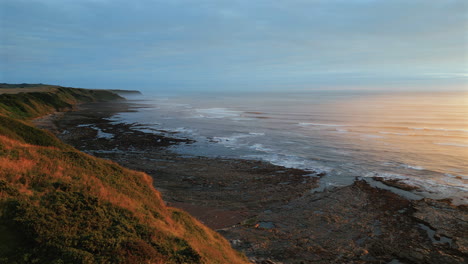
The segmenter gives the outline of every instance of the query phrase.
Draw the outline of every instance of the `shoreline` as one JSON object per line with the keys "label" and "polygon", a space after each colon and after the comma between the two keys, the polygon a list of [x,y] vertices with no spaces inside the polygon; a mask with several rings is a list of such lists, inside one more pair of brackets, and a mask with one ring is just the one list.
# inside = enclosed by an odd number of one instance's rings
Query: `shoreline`
{"label": "shoreline", "polygon": [[161,192],[168,205],[185,210],[227,238],[235,248],[242,251],[253,260],[260,262],[268,259],[281,263],[333,263],[337,262],[377,263],[393,261],[423,263],[459,263],[467,260],[468,246],[468,211],[466,206],[454,206],[445,201],[426,199],[410,201],[391,192],[376,188],[363,181],[356,181],[353,185],[314,193],[309,190],[318,187],[318,178],[309,176],[310,172],[286,168],[259,161],[180,156],[164,149],[173,144],[189,144],[191,141],[133,130],[131,124],[117,124],[105,119],[119,112],[132,111],[133,106],[125,102],[114,102],[105,104],[86,104],[78,106],[77,111],[50,115],[49,120],[39,119],[33,122],[40,127],[49,129],[65,142],[72,145],[80,150],[98,157],[110,159],[126,167],[146,172],[154,178],[154,187]]}
{"label": "shoreline", "polygon": [[[162,193],[166,202],[189,212],[211,228],[217,229],[229,227],[239,222],[246,217],[234,217],[235,222],[229,221],[226,225],[219,221],[210,221],[211,217],[220,218],[226,218],[226,211],[222,201],[218,201],[216,205],[193,204],[192,200],[203,199],[199,197],[185,198],[186,190],[191,185],[196,185],[194,192],[208,191],[214,187],[227,189],[230,184],[213,178],[214,175],[221,175],[224,181],[229,180],[238,185],[254,184],[246,177],[246,173],[258,182],[259,188],[252,188],[252,193],[239,198],[242,202],[229,202],[234,214],[249,215],[244,212],[247,203],[251,207],[257,207],[261,206],[247,197],[258,195],[258,189],[263,186],[265,181],[271,181],[270,185],[280,184],[287,192],[294,188],[296,194],[291,195],[284,193],[284,197],[295,196],[299,193],[306,193],[317,186],[318,176],[311,178],[311,172],[274,165],[263,161],[221,158],[213,158],[193,156],[182,156],[165,149],[173,144],[190,144],[192,140],[177,138],[172,138],[165,135],[147,133],[132,128],[137,128],[139,124],[113,124],[108,120],[109,114],[125,111],[130,111],[125,102],[108,103],[96,113],[94,104],[82,104],[75,111],[54,113],[32,121],[39,128],[46,129],[52,132],[63,141],[88,154],[103,158],[112,160],[128,168],[145,172],[152,176],[155,181],[155,188]],[[173,184],[170,178],[176,174],[181,174],[180,184]],[[115,138],[98,137],[100,132],[119,136]],[[274,197],[264,197],[262,203],[276,201]],[[193,173],[198,174],[199,178],[186,176]],[[204,177],[200,174],[210,173],[210,177]],[[225,195],[230,190],[224,190],[221,195]],[[240,189],[246,189],[248,186],[241,186]],[[180,162],[184,164],[183,168],[179,166]],[[167,170],[157,170],[165,167]]]}

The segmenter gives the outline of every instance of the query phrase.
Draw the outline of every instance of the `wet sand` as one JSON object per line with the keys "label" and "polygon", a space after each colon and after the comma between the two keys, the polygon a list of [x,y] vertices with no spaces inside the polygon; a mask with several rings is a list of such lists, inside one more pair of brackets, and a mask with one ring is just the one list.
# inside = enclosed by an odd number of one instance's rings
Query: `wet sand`
{"label": "wet sand", "polygon": [[[245,253],[253,262],[262,263],[466,263],[468,259],[468,208],[464,206],[455,206],[444,200],[438,201],[429,199],[409,200],[389,191],[373,187],[365,180],[357,180],[353,185],[315,193],[310,191],[318,186],[319,175],[296,169],[289,169],[259,161],[183,156],[170,152],[166,147],[176,144],[191,144],[190,140],[173,137],[166,131],[155,131],[157,134],[138,131],[139,124],[120,124],[109,122],[108,118],[119,112],[132,111],[142,106],[121,102],[80,105],[77,111],[51,115],[35,121],[36,125],[50,130],[64,141],[89,154],[112,160],[126,167],[146,172],[154,178],[154,187],[161,192],[168,205],[184,209],[226,237],[235,248]],[[379,179],[381,183],[402,189],[412,190],[409,186]]]}

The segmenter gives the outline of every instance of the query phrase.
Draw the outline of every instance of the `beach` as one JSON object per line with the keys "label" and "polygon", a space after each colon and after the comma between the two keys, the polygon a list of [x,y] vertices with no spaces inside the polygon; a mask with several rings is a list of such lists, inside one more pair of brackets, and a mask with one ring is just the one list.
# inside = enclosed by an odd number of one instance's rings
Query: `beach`
{"label": "beach", "polygon": [[[37,126],[50,130],[65,142],[88,154],[114,161],[126,167],[148,173],[154,180],[154,187],[161,192],[168,205],[184,209],[208,226],[216,230],[230,241],[233,247],[245,253],[252,262],[265,263],[462,263],[467,261],[468,247],[468,209],[466,205],[453,205],[450,200],[420,199],[401,196],[389,190],[378,188],[366,178],[357,177],[353,184],[314,192],[325,173],[284,167],[258,160],[234,159],[188,155],[177,153],[171,150],[172,146],[192,145],[194,140],[181,138],[169,131],[143,131],[139,123],[116,123],[112,118],[115,114],[135,111],[145,106],[124,102],[81,104],[76,111],[53,114],[35,121]],[[414,187],[380,178],[377,182],[392,190],[396,188],[403,192]]]}

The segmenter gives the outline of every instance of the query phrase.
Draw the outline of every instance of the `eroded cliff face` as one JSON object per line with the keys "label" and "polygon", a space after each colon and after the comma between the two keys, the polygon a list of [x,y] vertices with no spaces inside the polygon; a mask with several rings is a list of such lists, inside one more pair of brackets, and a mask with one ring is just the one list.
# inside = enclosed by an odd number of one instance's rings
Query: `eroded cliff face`
{"label": "eroded cliff face", "polygon": [[34,117],[73,106],[77,103],[121,98],[107,91],[92,91],[60,87],[46,92],[13,94],[0,96],[0,262],[5,263],[247,263],[245,257],[233,250],[225,239],[181,210],[166,206],[159,193],[154,189],[151,177],[144,173],[126,169],[113,162],[87,155],[60,141],[50,133],[31,126],[27,120]]}

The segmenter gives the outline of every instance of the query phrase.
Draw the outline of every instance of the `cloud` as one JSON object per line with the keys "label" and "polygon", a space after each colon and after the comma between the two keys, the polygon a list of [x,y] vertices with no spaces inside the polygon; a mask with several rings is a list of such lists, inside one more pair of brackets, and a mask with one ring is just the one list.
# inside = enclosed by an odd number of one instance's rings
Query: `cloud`
{"label": "cloud", "polygon": [[[424,83],[442,79],[439,74],[430,75],[426,73],[441,73],[459,72],[467,68],[468,55],[466,38],[468,5],[465,1],[416,0],[412,1],[355,0],[275,1],[223,1],[207,0],[197,1],[179,0],[175,1],[39,0],[5,0],[0,3],[2,39],[0,52],[2,81],[23,81],[18,78],[27,78],[45,82],[52,80],[75,83],[79,86],[88,85],[101,86],[137,82],[147,85],[158,82],[177,86],[219,87],[219,84],[265,86],[272,84],[315,84],[344,85],[354,82],[376,84],[393,78],[396,83],[417,79]],[[452,79],[466,84],[466,78],[458,76]],[[78,75],[91,76],[85,81],[79,80]]]}

